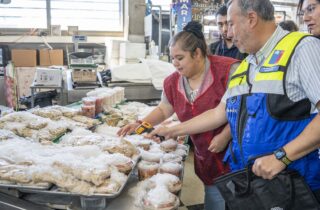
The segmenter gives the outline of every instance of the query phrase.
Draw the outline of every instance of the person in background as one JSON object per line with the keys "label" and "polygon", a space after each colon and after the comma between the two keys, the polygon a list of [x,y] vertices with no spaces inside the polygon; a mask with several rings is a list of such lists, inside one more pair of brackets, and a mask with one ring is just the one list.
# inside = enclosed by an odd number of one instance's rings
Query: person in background
{"label": "person in background", "polygon": [[[226,89],[230,68],[236,69],[238,61],[234,59],[225,57],[207,55],[207,47],[204,36],[202,32],[202,24],[195,22],[189,22],[182,31],[175,35],[169,44],[173,64],[177,71],[166,78],[164,84],[162,100],[154,110],[142,120],[149,123],[154,126],[159,124],[167,119],[175,112],[181,122],[186,121],[218,105]],[[230,140],[230,127],[223,124],[215,129],[195,135],[190,135],[194,146],[195,172],[205,185],[205,210],[221,210],[225,209],[225,202],[214,183],[214,179],[229,172],[229,166],[222,162],[225,152],[226,146]],[[141,122],[137,122],[126,126],[120,129],[117,135],[124,135],[132,133],[139,126]]]}
{"label": "person in background", "polygon": [[307,27],[309,32],[315,36],[320,37],[320,0],[299,0],[298,7],[298,15],[302,16],[303,18],[303,20]]}
{"label": "person in background", "polygon": [[283,29],[291,32],[300,30],[298,28],[298,27],[294,21],[290,20],[284,20],[286,21],[281,21],[279,24],[280,27],[281,25],[282,29]]}
{"label": "person in background", "polygon": [[[304,178],[320,203],[320,163],[318,151],[320,144],[320,87],[320,68],[320,40],[307,34],[299,32],[289,32],[276,25],[274,18],[274,8],[270,0],[231,0],[228,10],[228,20],[229,28],[228,33],[241,52],[249,53],[248,57],[243,61],[231,77],[226,93],[218,106],[190,120],[169,128],[160,127],[150,133],[150,137],[156,134],[168,137],[204,132],[218,127],[228,122],[231,128],[232,136],[232,141],[226,155],[226,160],[228,160],[232,171],[244,168],[247,164],[250,157],[264,155],[254,161],[252,169],[255,174],[266,179],[271,179],[286,168],[298,171]],[[320,7],[314,2],[307,11],[311,12]],[[316,32],[314,25],[308,25],[312,32]]]}
{"label": "person in background", "polygon": [[220,40],[216,42],[210,44],[209,47],[210,54],[223,56],[230,57],[240,60],[243,60],[246,56],[246,54],[239,52],[238,48],[234,45],[231,38],[227,36],[228,29],[227,22],[227,7],[226,5],[222,5],[217,11],[215,15],[216,17],[216,22],[218,26],[220,34]]}

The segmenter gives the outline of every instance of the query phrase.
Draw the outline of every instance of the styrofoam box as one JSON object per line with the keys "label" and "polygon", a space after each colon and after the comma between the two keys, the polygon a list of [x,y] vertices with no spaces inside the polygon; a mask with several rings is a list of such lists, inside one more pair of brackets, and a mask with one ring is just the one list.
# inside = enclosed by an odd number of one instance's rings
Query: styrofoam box
{"label": "styrofoam box", "polygon": [[146,44],[144,43],[133,43],[127,42],[125,43],[120,43],[120,54],[119,52],[120,58],[128,59],[137,58],[145,58],[146,54]]}
{"label": "styrofoam box", "polygon": [[32,84],[35,76],[36,70],[36,68],[34,67],[15,67],[17,83],[18,97],[27,96],[31,95],[31,91],[30,87]]}
{"label": "styrofoam box", "polygon": [[109,42],[107,49],[108,49],[108,53],[111,58],[119,58],[120,54],[119,56],[120,52],[120,45],[121,43],[125,43],[125,41],[113,40]]}
{"label": "styrofoam box", "polygon": [[61,86],[62,80],[62,71],[59,69],[40,68],[39,68],[37,68],[36,71],[36,84],[39,85],[48,85],[57,86]]}
{"label": "styrofoam box", "polygon": [[120,58],[119,61],[119,65],[132,64],[136,64],[140,62],[140,60],[136,58],[128,59]]}

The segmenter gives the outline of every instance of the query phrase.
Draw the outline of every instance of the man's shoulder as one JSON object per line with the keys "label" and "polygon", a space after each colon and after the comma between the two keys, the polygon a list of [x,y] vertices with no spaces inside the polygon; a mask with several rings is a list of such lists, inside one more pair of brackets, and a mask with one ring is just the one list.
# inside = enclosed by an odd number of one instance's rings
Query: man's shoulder
{"label": "man's shoulder", "polygon": [[220,44],[223,40],[219,40],[215,42],[213,42],[209,45],[211,46],[216,46]]}
{"label": "man's shoulder", "polygon": [[223,40],[219,40],[210,44],[209,45],[209,49],[212,54],[215,54],[215,52],[217,48],[221,43]]}
{"label": "man's shoulder", "polygon": [[298,46],[309,45],[313,45],[315,43],[317,46],[320,42],[320,38],[312,35],[308,35],[308,36],[303,37],[301,41],[296,45]]}
{"label": "man's shoulder", "polygon": [[217,41],[210,44],[209,43],[209,47],[211,47],[215,48],[222,43],[223,40],[219,40]]}
{"label": "man's shoulder", "polygon": [[[311,35],[303,37],[298,43],[297,42],[294,52],[293,50],[293,55],[295,59],[297,56],[302,59],[305,59],[305,57],[310,57],[310,54],[316,55],[320,55],[320,51],[318,50],[320,47],[320,39],[314,36]],[[319,61],[318,59],[313,62],[319,62],[320,60]]]}

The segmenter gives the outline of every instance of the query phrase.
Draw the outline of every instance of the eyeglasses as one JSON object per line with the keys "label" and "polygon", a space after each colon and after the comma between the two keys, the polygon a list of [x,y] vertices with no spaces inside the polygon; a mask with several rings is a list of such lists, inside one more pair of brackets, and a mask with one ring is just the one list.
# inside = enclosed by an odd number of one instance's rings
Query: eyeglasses
{"label": "eyeglasses", "polygon": [[299,13],[299,16],[311,15],[315,10],[316,8],[319,4],[320,3],[313,3],[315,4],[311,4],[307,6],[305,10],[301,10]]}

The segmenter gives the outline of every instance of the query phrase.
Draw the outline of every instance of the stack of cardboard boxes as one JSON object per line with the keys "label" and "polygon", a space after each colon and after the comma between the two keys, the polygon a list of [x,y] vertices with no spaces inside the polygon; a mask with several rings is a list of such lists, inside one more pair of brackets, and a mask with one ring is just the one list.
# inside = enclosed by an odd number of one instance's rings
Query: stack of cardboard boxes
{"label": "stack of cardboard boxes", "polygon": [[[11,52],[12,61],[16,67],[33,67],[37,66],[37,50],[29,49],[12,49]],[[63,64],[63,50],[61,49],[54,49],[50,50],[46,49],[40,49],[39,52],[39,66],[50,66],[55,65],[62,66]]]}
{"label": "stack of cardboard boxes", "polygon": [[54,49],[50,50],[46,49],[39,49],[39,57],[37,57],[37,50],[33,49],[11,49],[11,56],[15,69],[15,77],[17,84],[17,94],[18,98],[24,96],[28,96],[31,94],[30,87],[34,80],[36,71],[37,62],[37,58],[39,58],[39,66],[43,66],[42,67],[55,65],[56,66],[63,66],[63,49]]}

